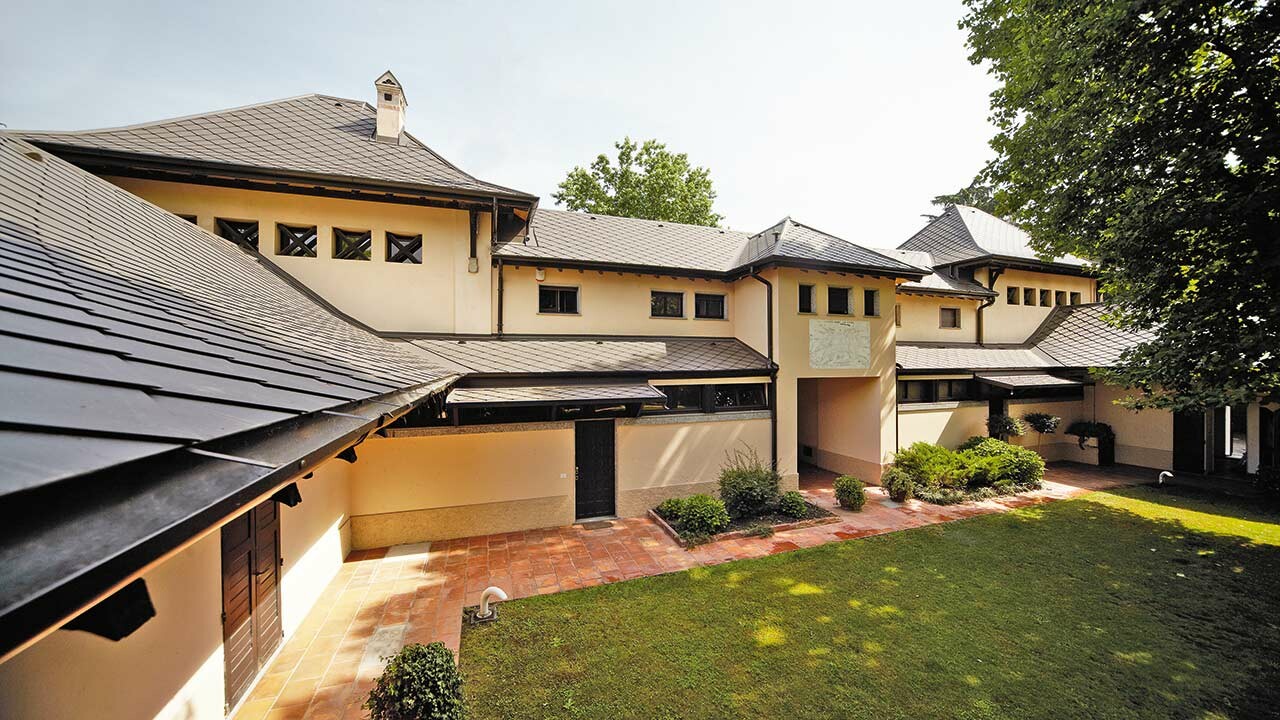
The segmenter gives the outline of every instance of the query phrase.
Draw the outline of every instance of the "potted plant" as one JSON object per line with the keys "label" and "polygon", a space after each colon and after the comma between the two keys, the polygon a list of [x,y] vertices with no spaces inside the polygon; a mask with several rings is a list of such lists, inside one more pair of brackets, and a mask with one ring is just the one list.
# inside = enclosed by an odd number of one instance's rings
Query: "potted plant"
{"label": "potted plant", "polygon": [[1006,442],[1010,436],[1022,436],[1025,432],[1023,424],[1020,420],[1006,415],[990,415],[987,420],[987,425],[990,436]]}

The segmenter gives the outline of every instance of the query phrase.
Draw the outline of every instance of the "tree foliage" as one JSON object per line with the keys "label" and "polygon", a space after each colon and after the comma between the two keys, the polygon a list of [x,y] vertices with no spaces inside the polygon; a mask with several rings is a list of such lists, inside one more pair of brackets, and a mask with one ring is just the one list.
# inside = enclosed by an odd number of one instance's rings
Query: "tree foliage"
{"label": "tree foliage", "polygon": [[1120,368],[1103,373],[1107,379],[1138,390],[1128,404],[1179,409],[1241,403],[1277,393],[1280,382],[1280,22],[1276,3],[1259,0],[965,0],[969,12],[960,25],[968,31],[972,63],[985,64],[1002,85],[992,96],[996,158],[979,180],[996,188],[996,208],[1029,229],[1040,253],[1080,255],[1097,263],[1113,323],[1154,332],[1154,339],[1125,354]]}
{"label": "tree foliage", "polygon": [[990,213],[995,213],[994,188],[975,182],[974,183],[953,193],[935,196],[932,200],[932,204],[939,206],[954,205],[965,205],[977,208]]}
{"label": "tree foliage", "polygon": [[574,167],[551,197],[571,210],[602,214],[716,227],[723,217],[712,210],[716,195],[708,168],[690,166],[687,154],[670,152],[663,143],[651,139],[639,144],[628,137],[614,144],[617,151],[616,163],[604,154],[600,154],[588,168]]}

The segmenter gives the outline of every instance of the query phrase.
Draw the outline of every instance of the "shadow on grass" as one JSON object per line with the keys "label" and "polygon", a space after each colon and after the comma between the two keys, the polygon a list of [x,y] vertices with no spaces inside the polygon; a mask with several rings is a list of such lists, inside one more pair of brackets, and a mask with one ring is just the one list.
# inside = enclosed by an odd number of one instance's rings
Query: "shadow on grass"
{"label": "shadow on grass", "polygon": [[1138,488],[764,558],[508,603],[496,625],[466,629],[460,655],[474,717],[991,717],[1260,717],[1280,705],[1280,629],[1275,620],[1280,610],[1280,548],[1267,535],[1278,527],[1241,508],[1183,500]]}

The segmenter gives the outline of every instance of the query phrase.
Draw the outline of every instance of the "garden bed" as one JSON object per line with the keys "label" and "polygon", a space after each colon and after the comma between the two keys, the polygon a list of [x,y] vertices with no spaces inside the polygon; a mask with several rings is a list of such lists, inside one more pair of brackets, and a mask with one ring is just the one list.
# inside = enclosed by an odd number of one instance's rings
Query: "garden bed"
{"label": "garden bed", "polygon": [[775,512],[756,517],[732,519],[726,530],[713,535],[689,534],[682,535],[674,521],[666,519],[654,509],[648,510],[648,515],[671,537],[680,545],[685,548],[705,543],[761,535],[763,529],[767,529],[768,534],[790,530],[839,522],[839,517],[829,511],[805,500],[807,512],[804,518],[797,518]]}

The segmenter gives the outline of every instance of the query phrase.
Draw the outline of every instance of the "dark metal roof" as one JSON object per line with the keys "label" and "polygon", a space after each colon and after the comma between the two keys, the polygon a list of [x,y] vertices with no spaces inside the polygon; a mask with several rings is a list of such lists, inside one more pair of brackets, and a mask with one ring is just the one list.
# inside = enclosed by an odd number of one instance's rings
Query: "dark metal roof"
{"label": "dark metal roof", "polygon": [[63,617],[114,583],[302,469],[304,463],[321,460],[414,406],[455,376],[428,357],[345,322],[235,246],[7,133],[0,133],[0,397],[0,452],[9,460],[0,468],[0,634],[0,654]]}
{"label": "dark metal roof", "polygon": [[662,392],[645,383],[589,385],[554,385],[457,388],[450,391],[445,404],[452,406],[495,405],[517,405],[571,403],[591,404],[621,402],[636,402],[667,397]]}
{"label": "dark metal roof", "polygon": [[205,163],[233,167],[401,184],[458,192],[535,200],[535,196],[477,179],[459,169],[406,131],[398,144],[375,141],[376,110],[362,101],[312,94],[241,107],[115,128],[69,132],[19,131],[20,137],[58,151],[68,148]]}
{"label": "dark metal roof", "polygon": [[1118,362],[1124,350],[1154,338],[1151,333],[1124,330],[1114,327],[1105,320],[1105,306],[1098,304],[1056,306],[1026,342],[1016,345],[989,345],[945,343],[897,343],[897,365],[904,370],[988,370],[1011,369],[1111,367]]}
{"label": "dark metal roof", "polygon": [[501,337],[461,338],[440,337],[412,339],[411,343],[433,360],[462,373],[486,375],[597,375],[672,376],[767,374],[773,369],[767,358],[735,338],[549,336],[508,336]]}
{"label": "dark metal roof", "polygon": [[938,264],[928,252],[895,249],[879,251],[885,254],[897,258],[909,264],[930,270],[930,274],[926,275],[921,279],[909,281],[899,284],[897,288],[898,292],[919,295],[970,297],[977,299],[995,297],[996,293],[971,280],[955,276],[945,269],[941,273],[932,270]]}
{"label": "dark metal roof", "polygon": [[1040,373],[1006,373],[1002,374],[980,373],[975,376],[978,380],[988,384],[1007,389],[1025,389],[1055,387],[1076,386],[1082,385],[1080,381],[1057,377],[1044,372]]}
{"label": "dark metal roof", "polygon": [[900,277],[919,277],[928,271],[787,219],[770,229],[756,234],[711,227],[551,210],[537,210],[528,237],[496,245],[493,256],[526,263],[545,261],[548,266],[561,263],[612,268],[630,268],[651,272],[678,271],[728,279],[745,274],[749,268],[778,264]]}
{"label": "dark metal roof", "polygon": [[987,258],[1025,261],[1032,264],[1043,264],[1082,268],[1087,264],[1085,260],[1070,255],[1054,259],[1043,259],[1032,249],[1030,235],[1016,225],[979,209],[962,205],[948,205],[944,212],[906,241],[897,249],[927,252],[932,256],[937,266]]}

